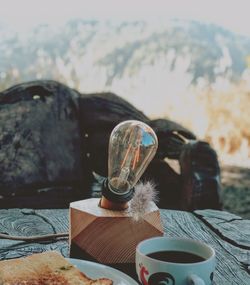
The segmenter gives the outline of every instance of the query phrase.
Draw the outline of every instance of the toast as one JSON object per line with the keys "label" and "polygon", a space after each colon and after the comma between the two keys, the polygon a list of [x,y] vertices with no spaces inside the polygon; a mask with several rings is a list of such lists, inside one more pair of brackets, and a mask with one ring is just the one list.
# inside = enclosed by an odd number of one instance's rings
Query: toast
{"label": "toast", "polygon": [[74,266],[71,264],[62,256],[58,252],[52,251],[43,253],[35,254],[27,257],[3,261],[0,262],[0,285],[111,285],[113,284],[112,280],[106,278],[102,278],[95,280],[91,279],[81,272]]}

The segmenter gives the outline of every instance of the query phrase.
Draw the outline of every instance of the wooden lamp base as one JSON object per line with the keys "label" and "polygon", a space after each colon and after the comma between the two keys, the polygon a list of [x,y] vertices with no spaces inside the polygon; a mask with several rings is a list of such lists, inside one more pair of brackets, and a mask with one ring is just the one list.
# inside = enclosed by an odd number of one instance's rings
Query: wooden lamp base
{"label": "wooden lamp base", "polygon": [[159,210],[153,202],[150,209],[139,222],[133,220],[129,211],[125,210],[121,211],[117,211],[105,209],[99,206],[100,199],[97,198],[87,199],[88,200],[77,201],[70,204],[70,257],[83,258],[112,266],[120,269],[124,271],[128,268],[130,263],[134,268],[135,258],[135,250],[138,243],[143,240],[151,237],[164,235],[161,223]]}

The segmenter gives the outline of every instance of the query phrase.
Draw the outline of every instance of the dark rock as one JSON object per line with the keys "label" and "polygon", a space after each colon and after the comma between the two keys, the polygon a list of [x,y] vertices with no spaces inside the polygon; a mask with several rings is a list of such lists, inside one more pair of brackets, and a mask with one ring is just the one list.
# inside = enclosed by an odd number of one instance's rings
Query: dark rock
{"label": "dark rock", "polygon": [[41,82],[30,82],[17,85],[0,93],[0,191],[1,195],[8,196],[17,191],[24,191],[46,187],[79,184],[82,178],[82,164],[80,156],[81,150],[81,144],[79,118],[79,112],[78,93],[62,84],[51,81],[43,81]]}
{"label": "dark rock", "polygon": [[166,157],[174,159],[178,159],[180,154],[181,148],[185,142],[183,138],[190,139],[194,139],[195,135],[175,122],[165,119],[151,120],[144,114],[125,100],[112,93],[100,93],[98,94],[80,95],[80,117],[82,129],[85,133],[84,139],[87,147],[85,151],[88,155],[87,160],[92,169],[103,176],[107,174],[108,145],[110,133],[117,124],[123,121],[132,119],[142,121],[150,125],[156,132],[159,142],[159,147],[157,151],[156,158],[162,160]]}
{"label": "dark rock", "polygon": [[179,208],[182,185],[180,175],[174,172],[172,168],[164,161],[165,157],[178,159],[186,140],[195,139],[195,135],[188,130],[176,123],[167,119],[150,120],[147,116],[123,99],[113,93],[87,94],[82,94],[58,82],[42,80],[19,84],[0,93],[0,193],[3,197],[0,201],[0,207],[67,207],[69,202],[81,198],[85,198],[98,195],[99,191],[92,174],[93,171],[103,176],[107,176],[108,156],[108,144],[111,131],[117,124],[125,120],[133,119],[145,122],[153,128],[158,136],[159,146],[156,156],[141,179],[148,180],[153,180],[156,184],[160,199],[159,205],[163,208]]}

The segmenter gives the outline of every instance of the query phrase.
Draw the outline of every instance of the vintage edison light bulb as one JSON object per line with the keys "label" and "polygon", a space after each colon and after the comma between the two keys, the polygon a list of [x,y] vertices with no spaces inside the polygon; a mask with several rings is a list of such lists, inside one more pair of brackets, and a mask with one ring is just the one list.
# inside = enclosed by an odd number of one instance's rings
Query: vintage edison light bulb
{"label": "vintage edison light bulb", "polygon": [[[114,206],[114,203],[122,205],[126,208],[126,203],[133,197],[133,188],[140,178],[157,151],[158,143],[157,137],[153,129],[143,122],[134,120],[128,120],[130,121],[125,121],[117,125],[113,130],[110,137],[109,146],[108,175],[108,177],[104,183],[103,192],[103,198],[110,201]],[[100,205],[109,209],[109,205],[105,206],[103,199]]]}

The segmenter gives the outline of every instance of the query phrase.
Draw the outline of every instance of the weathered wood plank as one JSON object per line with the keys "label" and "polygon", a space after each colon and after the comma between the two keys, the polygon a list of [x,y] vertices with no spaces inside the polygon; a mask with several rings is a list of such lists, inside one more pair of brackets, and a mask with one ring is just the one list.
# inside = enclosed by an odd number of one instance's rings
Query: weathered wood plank
{"label": "weathered wood plank", "polygon": [[25,209],[12,209],[6,210],[4,209],[0,211],[0,231],[3,233],[7,233],[11,235],[22,235],[24,236],[48,234],[49,233],[63,232],[68,231],[68,209],[39,210]]}
{"label": "weathered wood plank", "polygon": [[250,220],[243,219],[240,217],[231,213],[223,211],[211,210],[198,210],[194,212],[199,218],[207,224],[224,239],[230,243],[239,247],[250,250]]}
{"label": "weathered wood plank", "polygon": [[36,253],[40,253],[45,251],[54,250],[59,251],[62,255],[66,257],[69,255],[68,244],[68,240],[58,240],[60,241],[45,243],[47,242],[33,243],[11,241],[3,242],[3,240],[0,240],[0,260],[7,259],[17,258],[22,257]]}
{"label": "weathered wood plank", "polygon": [[[230,233],[225,230],[224,235],[215,233],[215,228],[210,226],[209,221],[203,222],[200,216],[210,215],[213,222],[216,217],[216,212],[203,211],[199,211],[199,218],[192,213],[180,211],[166,210],[161,210],[161,215],[165,233],[166,236],[170,236],[187,237],[203,241],[212,246],[216,251],[218,263],[215,274],[215,285],[250,285],[250,250],[243,248],[239,238],[237,245],[231,243],[225,236]],[[10,210],[0,210],[0,232],[15,235],[28,235],[64,232],[68,230],[68,209],[44,210],[12,209]],[[34,253],[49,250],[58,250],[65,256],[69,256],[68,247],[68,239],[35,243],[31,243],[0,239],[0,259],[7,259],[25,256]],[[235,219],[235,215],[229,215],[221,211],[219,216],[229,220]],[[234,226],[232,229],[236,234],[240,229]],[[219,221],[216,226],[225,226],[228,222],[219,224]],[[246,235],[243,240],[245,244]]]}
{"label": "weathered wood plank", "polygon": [[[68,231],[68,209],[44,210],[18,209],[11,209],[9,210],[0,210],[0,233],[5,233],[11,235],[26,236],[41,235],[53,233],[66,232]],[[48,242],[23,242],[10,240],[0,239],[0,259],[8,259],[20,257],[35,253],[51,250],[56,250],[61,252],[64,256],[68,256],[68,239],[60,239]]]}
{"label": "weathered wood plank", "polygon": [[231,284],[238,285],[250,285],[250,277],[246,260],[250,257],[250,250],[242,249],[231,244],[224,240],[198,218],[191,213],[181,211],[161,210],[161,212],[164,229],[166,236],[177,237],[175,236],[191,238],[202,241],[210,245],[215,249],[217,257],[217,264],[214,279],[216,285],[227,285]]}

